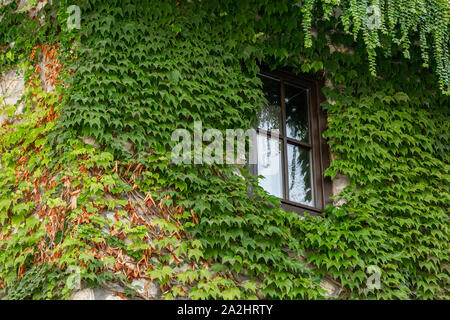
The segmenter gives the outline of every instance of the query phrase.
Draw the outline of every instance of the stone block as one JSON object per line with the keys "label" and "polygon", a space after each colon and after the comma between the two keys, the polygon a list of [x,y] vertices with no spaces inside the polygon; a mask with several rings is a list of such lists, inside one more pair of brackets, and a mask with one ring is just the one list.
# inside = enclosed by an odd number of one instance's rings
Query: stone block
{"label": "stone block", "polygon": [[154,282],[150,280],[142,279],[136,279],[132,281],[132,286],[135,287],[135,286],[139,286],[141,288],[136,288],[136,291],[142,296],[147,298],[148,299],[160,299],[161,297],[161,292],[158,285]]}
{"label": "stone block", "polygon": [[93,290],[89,288],[85,288],[87,289],[83,289],[72,294],[69,300],[95,300],[95,295]]}

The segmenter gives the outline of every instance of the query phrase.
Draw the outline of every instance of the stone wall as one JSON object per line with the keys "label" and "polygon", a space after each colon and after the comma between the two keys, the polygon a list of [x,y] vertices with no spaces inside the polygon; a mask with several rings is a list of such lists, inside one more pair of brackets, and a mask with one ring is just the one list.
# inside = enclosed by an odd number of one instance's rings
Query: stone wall
{"label": "stone wall", "polygon": [[[14,69],[5,72],[0,75],[0,125],[4,123],[6,117],[3,112],[7,105],[15,105],[22,97],[25,91],[24,79],[22,70]],[[90,288],[80,287],[72,293],[70,299],[75,300],[120,300],[125,299],[124,293],[127,288],[122,284],[109,283],[103,286],[95,288]],[[132,286],[136,293],[135,299],[162,299],[162,293],[158,285],[154,282],[148,279],[141,278],[133,281]],[[326,298],[337,298],[342,291],[342,287],[336,282],[331,279],[323,279],[321,286],[327,291]],[[345,176],[337,176],[332,182],[332,194],[336,196],[349,184],[349,179]],[[40,75],[45,91],[51,91],[55,88],[47,82],[45,78],[45,66],[43,62],[40,65],[42,71]],[[17,106],[16,114],[22,112],[24,104],[20,102]],[[333,203],[338,206],[342,204],[342,200],[336,198]],[[330,51],[335,50],[345,50],[345,48],[336,48],[330,44]],[[96,142],[85,138],[85,143],[92,144]],[[331,82],[327,80],[326,85],[331,85]],[[21,1],[21,6],[24,6],[25,1]],[[3,294],[0,290],[0,300]],[[189,266],[183,266],[183,268],[189,268]],[[299,256],[295,258],[302,260]],[[45,1],[42,6],[47,2]]]}
{"label": "stone wall", "polygon": [[[1,95],[0,114],[0,125],[5,121],[5,117],[3,111],[7,105],[15,105],[22,97],[25,91],[23,72],[17,68],[6,72],[0,76],[0,91]],[[74,300],[120,300],[125,299],[125,286],[113,283],[109,283],[104,286],[95,288],[85,288],[81,287],[74,291],[70,298]],[[137,279],[132,282],[132,286],[136,290],[136,295],[135,299],[161,299],[162,293],[158,285],[154,282],[148,279]],[[330,279],[323,279],[321,286],[327,291],[326,298],[336,298],[341,293],[342,289],[338,283]],[[332,189],[333,195],[338,195],[349,183],[348,178],[344,176],[338,176],[333,181],[333,187]],[[23,108],[23,103],[20,103],[16,112],[21,112]],[[54,88],[47,86],[46,90],[53,90]],[[334,205],[340,205],[338,198]],[[90,144],[93,141],[85,141]],[[43,70],[41,78],[45,72]]]}
{"label": "stone wall", "polygon": [[[125,297],[125,288],[122,286],[114,283],[110,283],[103,286],[94,288],[86,288],[74,291],[69,299],[72,300],[128,300],[130,299]],[[136,290],[136,297],[132,299],[147,300],[158,300],[162,299],[162,295],[161,291],[159,287],[155,282],[148,280],[143,279],[139,279],[132,282],[132,286],[141,288]]]}

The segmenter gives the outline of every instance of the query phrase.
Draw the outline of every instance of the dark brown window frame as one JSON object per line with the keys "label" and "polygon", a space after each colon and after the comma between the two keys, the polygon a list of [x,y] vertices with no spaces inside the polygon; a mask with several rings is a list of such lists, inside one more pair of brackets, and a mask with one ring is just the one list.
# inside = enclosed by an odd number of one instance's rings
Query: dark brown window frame
{"label": "dark brown window frame", "polygon": [[[320,215],[327,204],[331,203],[331,182],[330,178],[324,176],[324,172],[330,163],[330,156],[329,147],[322,135],[326,128],[326,115],[320,106],[321,102],[325,100],[321,90],[322,83],[315,80],[310,76],[302,74],[296,74],[286,69],[279,69],[275,71],[269,71],[266,67],[261,67],[260,75],[270,77],[280,81],[281,127],[282,152],[283,172],[283,198],[280,199],[283,209],[301,214],[307,212],[311,215]],[[287,142],[310,149],[312,154],[312,167],[314,198],[315,207],[313,207],[288,200],[286,196],[288,188],[287,147]],[[299,87],[306,90],[308,102],[310,142],[308,143],[287,137],[286,132],[286,117],[285,94],[285,82]],[[257,164],[251,168],[252,174],[257,174]],[[259,127],[256,131],[269,133]]]}

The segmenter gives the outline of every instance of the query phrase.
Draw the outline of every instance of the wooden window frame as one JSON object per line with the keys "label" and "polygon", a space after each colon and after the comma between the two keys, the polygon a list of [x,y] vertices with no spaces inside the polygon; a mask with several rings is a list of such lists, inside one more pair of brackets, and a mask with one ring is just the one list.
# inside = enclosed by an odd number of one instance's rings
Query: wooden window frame
{"label": "wooden window frame", "polygon": [[[260,75],[269,77],[280,81],[280,88],[281,122],[280,139],[282,143],[283,183],[283,198],[280,199],[283,209],[301,214],[307,212],[311,215],[320,215],[327,204],[331,203],[331,179],[324,176],[324,172],[330,163],[330,154],[328,145],[322,134],[326,128],[326,115],[321,108],[320,103],[325,99],[320,89],[322,84],[315,80],[310,76],[302,74],[296,74],[286,69],[279,69],[275,71],[269,71],[267,68],[261,67]],[[291,144],[310,149],[311,153],[313,190],[315,207],[314,207],[291,201],[287,199],[287,194],[289,187],[287,149],[288,142]],[[285,91],[284,83],[288,83],[301,88],[307,91],[307,95],[309,118],[309,143],[287,137],[286,130],[286,118]],[[257,173],[257,165],[252,165],[251,172],[256,175]],[[270,133],[262,129],[257,128],[257,132]]]}

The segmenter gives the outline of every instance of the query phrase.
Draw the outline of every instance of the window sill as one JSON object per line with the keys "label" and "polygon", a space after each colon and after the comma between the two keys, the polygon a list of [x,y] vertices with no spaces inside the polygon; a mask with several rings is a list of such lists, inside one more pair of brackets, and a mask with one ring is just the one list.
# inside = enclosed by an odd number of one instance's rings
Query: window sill
{"label": "window sill", "polygon": [[283,199],[280,199],[282,208],[287,211],[295,212],[300,214],[302,215],[306,212],[310,214],[312,216],[320,216],[322,212],[323,211],[317,208],[313,207],[312,207],[298,203]]}

